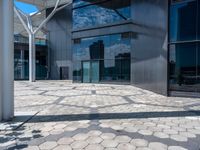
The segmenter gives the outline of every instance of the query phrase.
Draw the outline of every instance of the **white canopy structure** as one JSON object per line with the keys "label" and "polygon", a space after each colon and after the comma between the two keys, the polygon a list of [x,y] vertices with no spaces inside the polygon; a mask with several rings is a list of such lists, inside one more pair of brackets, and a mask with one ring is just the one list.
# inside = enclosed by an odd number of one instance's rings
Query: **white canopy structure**
{"label": "white canopy structure", "polygon": [[[52,18],[55,13],[62,9],[71,4],[71,1],[67,0],[50,0],[46,1],[42,0],[31,0],[33,1],[28,1],[29,3],[33,2],[31,3],[35,5],[38,7],[38,11],[31,14],[26,14],[20,10],[20,9],[14,6],[14,10],[16,15],[19,19],[21,23],[25,29],[28,34],[29,40],[29,81],[31,82],[35,82],[36,77],[36,58],[35,41],[35,37],[38,32],[44,30],[45,24]],[[52,10],[47,16],[46,13],[46,9],[48,8],[52,8]],[[40,16],[39,18],[37,17]]]}
{"label": "white canopy structure", "polygon": [[[22,2],[33,5],[37,7],[39,11],[44,10],[48,9],[46,8],[51,8],[55,6],[56,0],[17,0],[15,1]],[[14,34],[19,34],[28,37],[28,34],[20,21],[16,14],[14,14]],[[32,21],[34,28],[38,27],[41,22],[46,18],[46,11],[43,11],[38,14],[39,15],[35,15],[32,17]],[[46,38],[46,34],[45,27],[44,27],[37,33],[36,38]],[[68,3],[72,3],[72,0],[60,0],[59,5],[63,5]]]}

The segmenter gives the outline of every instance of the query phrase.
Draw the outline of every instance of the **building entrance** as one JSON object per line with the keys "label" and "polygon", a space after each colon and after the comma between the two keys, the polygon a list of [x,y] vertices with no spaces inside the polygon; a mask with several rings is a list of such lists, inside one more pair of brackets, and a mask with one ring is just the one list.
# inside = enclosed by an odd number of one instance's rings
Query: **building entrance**
{"label": "building entrance", "polygon": [[83,62],[82,63],[82,68],[83,72],[82,77],[82,82],[85,83],[98,83],[99,81],[99,71],[100,73],[99,68],[99,61],[85,61]]}

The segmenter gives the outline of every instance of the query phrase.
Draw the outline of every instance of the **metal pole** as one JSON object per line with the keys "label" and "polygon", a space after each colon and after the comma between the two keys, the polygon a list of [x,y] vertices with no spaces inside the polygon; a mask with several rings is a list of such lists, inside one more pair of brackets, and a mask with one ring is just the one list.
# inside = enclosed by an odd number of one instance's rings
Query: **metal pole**
{"label": "metal pole", "polygon": [[35,35],[33,34],[29,34],[29,81],[31,82],[35,82],[35,78],[36,74],[35,69],[36,71],[36,57],[35,42]]}
{"label": "metal pole", "polygon": [[20,54],[21,64],[21,79],[24,79],[25,75],[25,71],[24,60],[24,50],[21,50],[21,56]]}
{"label": "metal pole", "polygon": [[2,106],[3,114],[3,118],[4,120],[8,120],[12,118],[14,115],[14,41],[13,37],[14,29],[14,17],[13,4],[13,0],[1,0],[2,2],[2,18],[3,16],[2,22],[3,26],[2,37],[3,44],[2,65],[2,69],[1,73],[3,76],[2,80],[3,86],[2,90],[3,100]]}
{"label": "metal pole", "polygon": [[3,44],[2,39],[3,41],[2,33],[3,35],[2,30],[3,32],[3,26],[2,21],[3,23],[2,14],[2,1],[0,0],[0,122],[2,119],[2,97],[3,99],[2,95],[2,91],[3,87],[2,82],[2,60],[3,48]]}

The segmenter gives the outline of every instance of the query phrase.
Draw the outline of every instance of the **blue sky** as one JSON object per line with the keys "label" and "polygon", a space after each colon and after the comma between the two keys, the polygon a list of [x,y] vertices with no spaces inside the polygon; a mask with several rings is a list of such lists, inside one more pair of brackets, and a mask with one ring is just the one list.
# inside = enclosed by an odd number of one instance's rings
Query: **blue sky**
{"label": "blue sky", "polygon": [[18,8],[24,12],[28,14],[38,11],[37,7],[36,6],[21,2],[19,2],[15,0],[15,2],[14,0],[15,4],[17,7]]}

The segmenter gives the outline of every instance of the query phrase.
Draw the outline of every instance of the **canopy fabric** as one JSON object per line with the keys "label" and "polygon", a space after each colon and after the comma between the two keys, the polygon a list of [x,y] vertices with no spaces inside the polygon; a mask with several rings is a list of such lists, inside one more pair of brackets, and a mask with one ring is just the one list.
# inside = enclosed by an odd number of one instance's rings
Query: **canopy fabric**
{"label": "canopy fabric", "polygon": [[[40,11],[43,10],[47,10],[45,9],[50,8],[55,6],[56,0],[17,0],[15,1],[22,2],[29,4],[35,5],[41,13],[37,15],[33,16],[32,20],[33,24],[35,27],[39,26],[39,25],[46,17],[46,11]],[[14,34],[25,36],[29,36],[28,35],[26,31],[20,21],[16,15],[15,13],[14,20]],[[46,38],[46,31],[43,27],[43,30],[39,31],[37,35],[36,36],[36,37],[41,38]],[[61,0],[60,3],[60,5],[65,4],[73,1],[71,0]]]}

